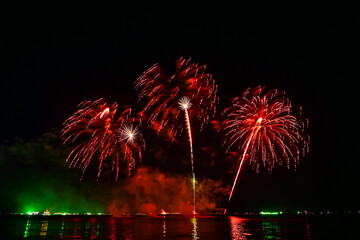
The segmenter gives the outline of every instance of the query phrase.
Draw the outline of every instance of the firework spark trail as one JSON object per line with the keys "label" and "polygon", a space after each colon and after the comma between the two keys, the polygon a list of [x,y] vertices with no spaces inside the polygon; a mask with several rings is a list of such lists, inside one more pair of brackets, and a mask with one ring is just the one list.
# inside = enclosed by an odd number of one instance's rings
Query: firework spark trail
{"label": "firework spark trail", "polygon": [[261,127],[260,123],[261,125],[262,118],[260,117],[257,121],[257,123],[252,132],[246,144],[246,146],[243,153],[239,166],[234,182],[228,199],[228,203],[229,203],[233,194],[234,189],[237,182],[238,177],[241,170],[241,168],[243,164],[244,159],[248,150],[250,143],[253,137],[254,136],[256,135],[258,131]]}
{"label": "firework spark trail", "polygon": [[188,137],[190,148],[190,154],[192,171],[192,175],[193,195],[193,205],[194,209],[193,210],[193,214],[196,214],[196,182],[194,166],[193,151],[192,139],[190,121],[188,111],[188,110],[191,106],[192,105],[189,98],[185,97],[181,97],[179,101],[179,105],[182,110],[184,110],[185,114],[185,120],[188,133]]}
{"label": "firework spark trail", "polygon": [[288,169],[292,165],[295,169],[302,152],[303,157],[307,151],[308,153],[310,138],[305,133],[308,123],[307,119],[302,118],[299,113],[295,116],[293,108],[289,99],[285,97],[285,93],[275,90],[264,92],[264,87],[259,87],[252,89],[247,89],[241,96],[233,99],[232,106],[224,110],[224,119],[222,126],[225,133],[225,140],[223,144],[227,146],[226,153],[231,148],[235,148],[235,150],[242,153],[237,173],[229,197],[228,204],[231,198],[242,167],[244,162],[248,160],[249,164],[255,166],[257,172],[262,162],[263,167],[271,171],[277,165],[282,165],[284,161]]}
{"label": "firework spark trail", "polygon": [[109,106],[102,98],[96,101],[85,101],[79,104],[79,109],[70,117],[65,121],[61,136],[67,136],[63,144],[69,141],[73,142],[83,134],[84,140],[78,146],[74,148],[68,156],[66,162],[70,161],[69,167],[74,167],[78,166],[82,168],[81,180],[94,154],[99,153],[98,175],[97,175],[98,181],[101,174],[104,161],[108,159],[112,160],[112,172],[116,167],[116,177],[115,181],[117,181],[120,168],[120,157],[122,156],[128,164],[129,172],[134,168],[136,159],[141,160],[141,152],[145,149],[145,144],[139,131],[138,127],[133,128],[133,123],[141,123],[140,118],[130,117],[131,109],[129,108],[124,111],[117,117],[115,115],[117,111],[117,102]]}
{"label": "firework spark trail", "polygon": [[185,109],[186,123],[186,127],[187,125],[189,139],[190,149],[191,162],[192,170],[192,175],[193,193],[193,205],[194,207],[193,214],[196,214],[196,185],[195,187],[196,182],[194,166],[193,148],[192,141],[191,130],[189,118],[187,109],[186,111]]}

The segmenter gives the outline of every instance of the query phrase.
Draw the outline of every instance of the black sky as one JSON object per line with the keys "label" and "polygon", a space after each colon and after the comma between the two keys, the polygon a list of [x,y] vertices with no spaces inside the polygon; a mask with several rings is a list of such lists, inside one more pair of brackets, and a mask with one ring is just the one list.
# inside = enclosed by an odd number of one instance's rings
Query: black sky
{"label": "black sky", "polygon": [[[309,118],[310,124],[309,133],[311,137],[310,152],[300,165],[298,171],[289,173],[290,183],[296,187],[282,185],[294,199],[301,195],[300,201],[308,201],[307,207],[313,202],[315,207],[324,206],[330,208],[359,208],[360,181],[358,176],[359,162],[358,98],[359,32],[359,17],[348,12],[302,11],[295,12],[294,8],[285,12],[271,12],[255,9],[250,12],[245,9],[218,12],[216,5],[207,10],[199,11],[185,8],[178,12],[168,11],[161,12],[139,11],[130,14],[123,9],[118,14],[114,12],[63,14],[48,13],[36,14],[29,13],[23,14],[10,13],[2,15],[0,42],[0,77],[1,81],[0,96],[1,115],[0,141],[19,137],[26,140],[36,138],[53,128],[60,128],[63,121],[75,111],[77,104],[84,100],[94,100],[100,97],[123,104],[135,105],[136,95],[132,88],[132,83],[146,69],[157,62],[171,74],[175,60],[181,57],[191,57],[194,61],[208,66],[208,71],[212,73],[219,87],[220,110],[229,105],[232,97],[240,94],[246,88],[261,85],[286,91],[293,103],[303,107],[303,114]],[[247,177],[249,181],[256,178],[255,188],[266,188],[262,180],[276,184],[284,181],[283,177],[258,174]],[[289,196],[278,188],[277,197],[269,198],[280,203]],[[238,197],[238,204],[255,201],[255,197]],[[250,187],[244,187],[249,194],[255,191]]]}

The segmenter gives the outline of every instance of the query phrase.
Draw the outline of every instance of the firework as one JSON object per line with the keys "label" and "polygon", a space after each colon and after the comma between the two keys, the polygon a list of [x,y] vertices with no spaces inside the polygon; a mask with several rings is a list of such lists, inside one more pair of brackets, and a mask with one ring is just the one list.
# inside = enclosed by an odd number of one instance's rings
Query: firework
{"label": "firework", "polygon": [[216,104],[218,100],[217,95],[217,86],[214,80],[210,74],[206,72],[206,65],[198,66],[198,64],[190,63],[190,59],[180,58],[176,63],[175,74],[169,78],[167,78],[157,63],[144,72],[140,78],[135,81],[135,89],[138,91],[139,101],[145,98],[145,105],[141,113],[146,113],[148,117],[148,122],[153,125],[156,121],[159,125],[158,132],[167,127],[171,128],[176,135],[182,134],[185,130],[183,126],[184,121],[181,115],[181,109],[179,106],[179,100],[184,97],[193,103],[189,112],[190,119],[197,118],[203,127],[214,115],[216,110]]}
{"label": "firework", "polygon": [[234,98],[232,102],[232,106],[224,110],[224,115],[223,128],[226,137],[224,143],[227,152],[232,148],[241,153],[239,166],[230,194],[228,201],[231,199],[242,165],[246,161],[258,171],[261,165],[270,171],[277,165],[281,165],[286,164],[287,168],[291,167],[295,168],[299,161],[300,156],[308,152],[309,140],[309,136],[304,133],[305,128],[307,128],[308,123],[307,119],[301,118],[301,111],[296,115],[289,99],[285,97],[285,92],[274,90],[265,92],[263,87],[257,87],[244,91],[241,97]]}
{"label": "firework", "polygon": [[196,210],[195,205],[196,207],[195,190],[196,181],[194,167],[193,152],[192,141],[191,128],[190,121],[189,117],[188,110],[192,105],[189,98],[187,97],[181,97],[178,102],[180,109],[184,110],[185,114],[185,120],[186,126],[188,133],[188,139],[190,147],[190,154],[192,170],[192,174],[193,194],[193,205],[194,207],[193,214],[196,214]]}
{"label": "firework", "polygon": [[99,156],[98,175],[98,180],[101,174],[103,164],[106,159],[112,161],[112,170],[116,169],[116,182],[118,178],[120,167],[120,158],[122,158],[128,163],[129,173],[135,166],[136,159],[141,160],[141,152],[145,149],[145,144],[139,131],[138,127],[134,127],[133,123],[140,123],[139,118],[130,117],[131,109],[129,108],[124,111],[118,116],[116,114],[118,105],[115,103],[109,106],[102,98],[95,101],[85,101],[78,105],[79,109],[69,118],[65,121],[62,135],[66,137],[64,144],[69,141],[73,142],[80,137],[83,141],[76,147],[72,151],[69,155],[66,161],[70,161],[69,167],[74,167],[78,166],[82,168],[81,180],[84,173],[95,153]]}
{"label": "firework", "polygon": [[[174,136],[172,140],[179,134],[185,133],[184,120],[189,140],[190,145],[194,192],[194,214],[195,212],[195,176],[193,160],[192,141],[190,123],[190,119],[197,119],[200,123],[200,129],[215,115],[217,99],[217,86],[214,80],[210,74],[206,72],[206,65],[198,66],[198,64],[190,63],[190,59],[186,59],[180,58],[176,63],[175,74],[168,78],[165,75],[163,71],[157,63],[144,72],[140,78],[135,81],[135,88],[139,93],[139,102],[146,97],[146,103],[143,110],[140,114],[147,115],[149,124],[158,126],[158,133],[165,128],[170,128]],[[186,114],[181,114],[182,109]]]}

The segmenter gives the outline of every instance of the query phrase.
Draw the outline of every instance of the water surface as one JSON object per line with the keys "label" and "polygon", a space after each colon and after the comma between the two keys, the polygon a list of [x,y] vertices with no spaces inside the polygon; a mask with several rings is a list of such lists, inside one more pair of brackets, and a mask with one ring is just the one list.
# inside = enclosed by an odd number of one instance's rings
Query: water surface
{"label": "water surface", "polygon": [[0,219],[0,239],[117,239],[124,239],[128,240],[145,239],[256,239],[352,239],[356,232],[359,222],[359,216],[329,216],[325,217],[309,216],[250,217],[228,216],[199,216],[195,217],[175,216],[141,217],[128,217],[118,218],[106,216],[42,216],[2,216]]}

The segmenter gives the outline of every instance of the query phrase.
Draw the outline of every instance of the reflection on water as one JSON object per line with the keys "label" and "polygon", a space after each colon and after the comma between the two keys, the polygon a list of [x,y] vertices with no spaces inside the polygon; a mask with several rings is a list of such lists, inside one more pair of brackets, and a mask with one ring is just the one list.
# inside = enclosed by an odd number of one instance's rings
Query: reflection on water
{"label": "reflection on water", "polygon": [[265,219],[262,223],[262,227],[265,237],[265,239],[281,239],[281,234],[279,222],[276,220],[271,221],[267,220],[265,222]]}
{"label": "reflection on water", "polygon": [[46,220],[45,219],[42,223],[40,234],[41,237],[45,237],[47,233],[48,225],[48,221]]}
{"label": "reflection on water", "polygon": [[166,239],[166,218],[167,217],[163,216],[163,220],[162,235],[163,239]]}
{"label": "reflection on water", "polygon": [[28,217],[27,220],[25,229],[24,234],[24,238],[28,237],[30,232],[31,223],[30,222],[30,217]]}
{"label": "reflection on water", "polygon": [[60,238],[63,238],[64,228],[64,221],[62,221],[60,232],[59,234]]}
{"label": "reflection on water", "polygon": [[115,218],[111,218],[109,222],[110,223],[110,227],[111,231],[110,232],[109,239],[113,240],[113,239],[115,240],[117,235],[116,223]]}
{"label": "reflection on water", "polygon": [[193,225],[192,234],[192,239],[194,240],[199,239],[198,234],[197,218],[196,217],[192,217],[194,218],[191,218],[191,221]]}
{"label": "reflection on water", "polygon": [[309,222],[310,221],[306,220],[306,235],[305,233],[306,239],[311,239],[310,229],[309,224]]}
{"label": "reflection on water", "polygon": [[144,239],[190,239],[194,240],[201,239],[292,239],[311,239],[310,234],[311,225],[307,219],[303,218],[246,218],[235,216],[199,216],[195,217],[175,216],[145,217],[129,217],[125,218],[103,217],[89,217],[81,216],[73,217],[67,216],[61,217],[49,216],[45,217],[37,216],[22,217],[18,216],[16,217],[0,217],[0,227],[5,230],[0,231],[0,239],[17,239],[21,238],[42,239],[121,239],[129,240]]}
{"label": "reflection on water", "polygon": [[247,231],[245,221],[243,218],[231,216],[229,217],[231,233],[231,238],[234,239],[240,240],[247,239],[247,235],[248,236],[252,235]]}

